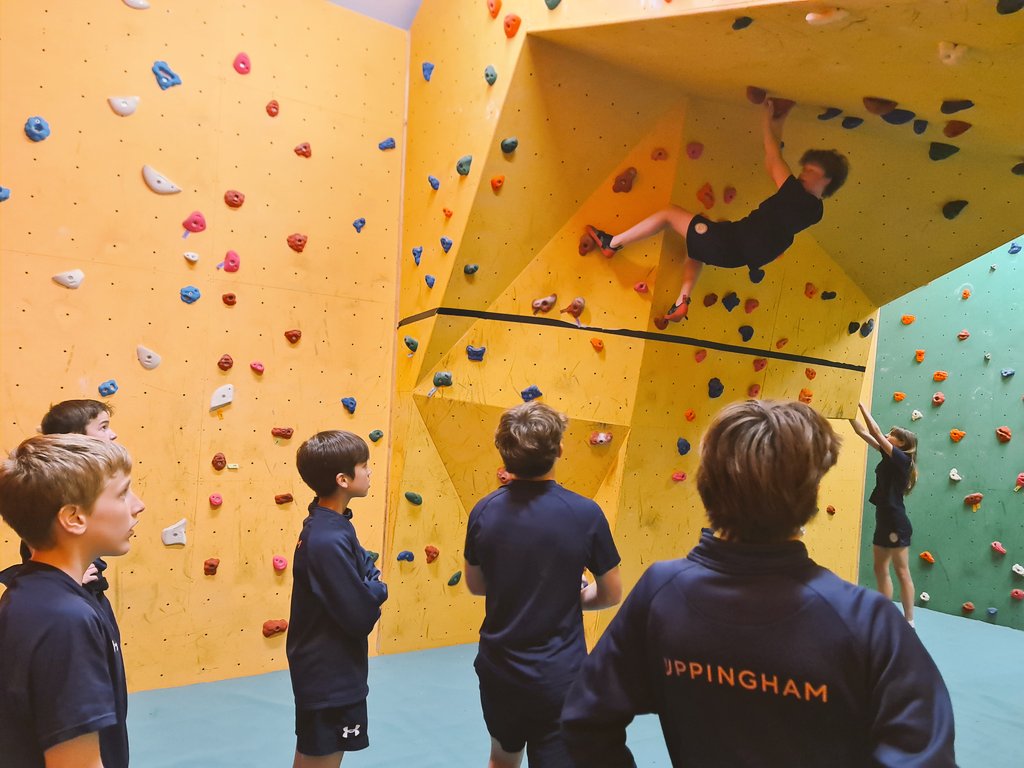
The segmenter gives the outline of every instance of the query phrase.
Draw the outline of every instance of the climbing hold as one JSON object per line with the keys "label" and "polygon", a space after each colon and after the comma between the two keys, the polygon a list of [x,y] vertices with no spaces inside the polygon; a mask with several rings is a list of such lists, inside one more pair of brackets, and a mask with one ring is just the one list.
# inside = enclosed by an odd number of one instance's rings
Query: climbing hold
{"label": "climbing hold", "polygon": [[834,516],[836,513],[836,508],[832,505],[827,505],[826,509],[826,513],[830,516]]}
{"label": "climbing hold", "polygon": [[392,137],[388,137],[378,143],[378,148],[382,151],[390,150],[396,148],[396,140]]}
{"label": "climbing hold", "polygon": [[934,564],[936,561],[935,557],[933,556],[931,552],[926,550],[919,554],[919,558],[929,564]]}
{"label": "climbing hold", "polygon": [[893,400],[896,402],[902,402],[906,397],[906,393],[901,391],[895,391],[893,394]]}
{"label": "climbing hold", "polygon": [[916,409],[912,411],[911,416],[912,421],[917,421],[923,418],[923,413],[919,410]]}
{"label": "climbing hold", "polygon": [[440,244],[444,252],[448,253],[452,247],[453,243],[451,239],[446,236],[442,236],[440,239]]}
{"label": "climbing hold", "polygon": [[180,289],[180,297],[183,302],[187,304],[191,304],[198,300],[201,296],[199,289],[193,286],[187,286]]}
{"label": "climbing hold", "polygon": [[1009,378],[1015,375],[1015,370],[1007,368],[1008,369],[1002,369],[1000,373],[1002,378]]}
{"label": "climbing hold", "polygon": [[[1008,251],[1009,255],[1015,255],[1021,251],[1022,247],[1015,242],[1009,246]],[[991,268],[994,269],[994,266]]]}
{"label": "climbing hold", "polygon": [[616,178],[613,184],[612,190],[616,193],[627,193],[631,191],[637,174],[637,169],[633,167],[629,167],[620,173]]}
{"label": "climbing hold", "polygon": [[708,392],[709,398],[715,399],[721,396],[724,391],[724,386],[720,379],[716,377],[710,379],[708,383]]}
{"label": "climbing hold", "polygon": [[237,297],[235,293],[228,293],[222,294],[222,302],[227,306],[234,306],[237,302]]}
{"label": "climbing hold", "polygon": [[287,559],[283,556],[277,555],[272,557],[272,566],[275,572],[279,573],[284,571],[287,567]]}
{"label": "climbing hold", "polygon": [[941,109],[940,111],[944,114],[951,114],[972,108],[974,106],[974,102],[968,99],[961,99],[959,100],[946,100],[942,102]]}
{"label": "climbing hold", "polygon": [[834,7],[830,7],[814,12],[810,12],[805,15],[805,20],[809,25],[816,26],[821,26],[840,22],[848,18],[849,12],[843,9]]}
{"label": "climbing hold", "polygon": [[713,207],[715,203],[715,198],[713,189],[710,183],[706,183],[697,191],[696,196],[699,202],[707,209],[709,209]]}
{"label": "climbing hold", "polygon": [[901,125],[911,121],[916,117],[915,113],[904,109],[895,109],[885,114],[881,115],[882,119],[886,122],[893,125]]}
{"label": "climbing hold", "polygon": [[487,4],[488,11],[492,19],[496,19],[499,13],[502,6],[502,0],[487,0],[486,4]]}
{"label": "climbing hold", "polygon": [[222,371],[226,371],[230,370],[233,366],[233,358],[228,354],[222,355],[217,364]]}
{"label": "climbing hold", "polygon": [[382,438],[384,434],[382,430],[376,429],[369,433],[369,438],[372,442],[376,443]]}
{"label": "climbing hold", "polygon": [[270,100],[267,104],[265,109],[268,115],[272,117],[276,117],[278,115],[280,110],[280,106],[277,100]]}
{"label": "climbing hold", "polygon": [[852,116],[846,116],[841,122],[841,126],[845,129],[854,129],[860,126],[863,122],[863,118]]}
{"label": "climbing hold", "polygon": [[958,443],[966,436],[966,432],[955,428],[950,431],[950,439],[954,442]]}
{"label": "climbing hold", "polygon": [[932,402],[933,406],[941,406],[945,401],[945,395],[940,391],[935,393],[932,397]]}
{"label": "climbing hold", "polygon": [[828,107],[816,117],[822,121],[832,120],[843,112],[840,108],[833,107]]}
{"label": "climbing hold", "polygon": [[341,403],[345,409],[347,411],[351,414],[354,414],[357,404],[355,397],[345,397],[341,399]]}
{"label": "climbing hold", "polygon": [[961,341],[967,340],[970,336],[970,332],[964,329],[957,334],[957,338]]}
{"label": "climbing hold", "polygon": [[863,338],[867,338],[873,330],[875,323],[874,318],[870,318],[863,323],[860,329],[860,334]]}
{"label": "climbing hold", "polygon": [[434,374],[433,379],[433,387],[443,387],[452,385],[453,381],[451,372],[443,371],[439,371]]}
{"label": "climbing hold", "polygon": [[923,362],[926,353],[924,349],[919,349],[915,351],[915,361],[919,363]]}
{"label": "climbing hold", "polygon": [[511,154],[515,152],[520,141],[514,136],[502,140],[500,143],[500,149],[505,154]]}
{"label": "climbing hold", "polygon": [[748,342],[754,334],[754,330],[752,326],[746,325],[742,325],[738,330],[739,334],[744,342]]}
{"label": "climbing hold", "polygon": [[848,325],[848,334],[852,335],[858,331],[860,327],[860,323],[857,321],[851,321]]}
{"label": "climbing hold", "polygon": [[930,596],[928,592],[922,592],[919,597],[919,598],[922,603],[926,603],[930,601]]}
{"label": "climbing hold", "polygon": [[968,49],[966,45],[959,44],[947,41],[940,41],[938,44],[938,55],[941,62],[947,65],[954,65],[959,63],[964,57]]}
{"label": "climbing hold", "polygon": [[299,233],[294,233],[288,236],[287,241],[288,246],[294,251],[300,253],[303,251],[308,241],[308,237],[306,235]]}
{"label": "climbing hold", "polygon": [[85,275],[81,269],[69,270],[71,271],[62,272],[52,276],[52,280],[60,285],[70,289],[77,289],[81,285]]}
{"label": "climbing hold", "polygon": [[916,320],[916,316],[907,314],[901,316],[901,323],[905,325],[912,324]]}
{"label": "climbing hold", "polygon": [[284,332],[284,335],[288,342],[292,344],[296,344],[301,338],[302,334],[301,330],[297,329],[289,329]]}
{"label": "climbing hold", "polygon": [[457,160],[456,167],[457,173],[461,176],[467,176],[470,171],[472,160],[472,155],[466,155]]}
{"label": "climbing hold", "polygon": [[1011,567],[1011,571],[1018,576],[1024,576],[1024,565],[1019,564],[1015,564]]}
{"label": "climbing hold", "polygon": [[961,292],[961,300],[968,300],[972,294],[970,288],[964,288]]}
{"label": "climbing hold", "polygon": [[428,175],[428,182],[431,187],[435,191],[439,189],[440,185],[440,180],[436,177],[432,175]]}
{"label": "climbing hold", "polygon": [[445,207],[441,209],[445,218],[450,219],[453,215],[453,210],[449,208]]}
{"label": "climbing hold", "polygon": [[235,190],[227,190],[224,195],[224,201],[229,207],[237,209],[243,205],[245,197],[243,193]]}
{"label": "climbing hold", "polygon": [[972,126],[972,124],[964,121],[956,120],[951,120],[946,123],[942,133],[949,138],[955,138],[967,132]]}
{"label": "climbing hold", "polygon": [[696,419],[696,412],[692,409],[687,409],[684,413],[684,417],[686,421],[691,422]]}
{"label": "climbing hold", "polygon": [[777,349],[781,350],[783,348],[788,344],[788,338],[784,337],[777,340],[775,345]]}
{"label": "climbing hold", "polygon": [[177,545],[184,545],[186,542],[186,530],[187,520],[183,518],[175,523],[163,529],[161,533],[161,540],[163,544],[168,546]]}
{"label": "climbing hold", "polygon": [[1004,443],[1010,442],[1012,438],[1012,429],[1008,426],[1000,426],[994,431],[999,442]]}
{"label": "climbing hold", "polygon": [[423,247],[421,246],[417,246],[410,249],[416,266],[419,266],[422,257]]}
{"label": "climbing hold", "polygon": [[897,106],[897,102],[888,99],[873,97],[865,97],[862,99],[865,109],[870,113],[876,115],[884,115],[894,110]]}
{"label": "climbing hold", "polygon": [[581,256],[585,255],[595,249],[596,245],[595,240],[588,235],[590,233],[584,232],[579,241],[578,246],[578,252]]}
{"label": "climbing hold", "polygon": [[171,70],[166,61],[156,61],[153,65],[151,69],[161,90],[166,90],[171,87],[182,83],[181,78]]}
{"label": "climbing hold", "polygon": [[222,471],[227,465],[226,456],[221,452],[216,452],[211,461],[211,464],[216,471]]}
{"label": "climbing hold", "polygon": [[210,407],[211,411],[221,408],[233,402],[234,388],[232,384],[226,384],[217,388],[211,396]]}
{"label": "climbing hold", "polygon": [[915,134],[920,135],[924,133],[927,129],[928,125],[928,121],[923,119],[916,119],[913,123],[913,130]]}
{"label": "climbing hold", "polygon": [[310,158],[311,156],[311,146],[309,142],[303,142],[296,146],[293,151],[298,155],[303,157]]}
{"label": "climbing hold", "polygon": [[287,620],[283,619],[277,620],[268,620],[263,623],[262,629],[263,637],[268,638],[283,633],[287,630],[288,624]]}
{"label": "climbing hold", "polygon": [[798,398],[799,402],[806,404],[811,404],[813,397],[813,393],[810,389],[804,388],[799,391]]}
{"label": "climbing hold", "polygon": [[997,541],[993,541],[990,546],[993,551],[1001,555],[1006,555],[1007,551],[1005,547],[1001,542]]}
{"label": "climbing hold", "polygon": [[972,602],[968,601],[962,604],[962,610],[967,613],[973,612],[975,610],[975,606]]}
{"label": "climbing hold", "polygon": [[718,300],[718,295],[714,293],[709,293],[704,296],[703,303],[705,307],[710,307],[714,305]]}
{"label": "climbing hold", "polygon": [[150,3],[146,0],[123,0],[124,4],[130,8],[142,10],[150,8]]}
{"label": "climbing hold", "polygon": [[674,482],[684,482],[687,478],[687,473],[682,471],[677,471],[672,473],[671,478]]}
{"label": "climbing hold", "polygon": [[4,202],[10,198],[11,193],[11,189],[1,186],[0,187],[0,202]]}
{"label": "climbing hold", "polygon": [[582,313],[585,307],[585,299],[582,297],[575,297],[568,306],[560,310],[560,313],[567,313],[572,317],[578,319]]}
{"label": "climbing hold", "polygon": [[422,74],[426,82],[430,82],[435,66],[434,64],[428,61],[422,62]]}
{"label": "climbing hold", "polygon": [[130,96],[128,97],[109,97],[107,100],[109,105],[114,112],[120,116],[124,117],[133,114],[136,110],[140,100],[138,96]]}
{"label": "climbing hold", "polygon": [[521,397],[524,402],[530,402],[543,396],[543,394],[536,385],[532,385],[521,391]]}
{"label": "climbing hold", "polygon": [[428,288],[433,288],[436,279],[433,275],[427,274],[424,278],[426,284]]}
{"label": "climbing hold", "polygon": [[411,352],[416,352],[418,348],[418,340],[408,335],[403,338],[404,343]]}
{"label": "climbing hold", "polygon": [[549,312],[553,307],[557,301],[557,294],[552,294],[548,296],[536,299],[532,303],[532,308],[535,315],[539,312]]}
{"label": "climbing hold", "polygon": [[1024,175],[1024,162],[1020,162],[1015,165],[1010,169],[1012,174],[1020,176]]}
{"label": "climbing hold", "polygon": [[722,298],[722,304],[727,311],[731,312],[739,303],[739,298],[735,292],[730,292]]}
{"label": "climbing hold", "polygon": [[817,294],[817,288],[812,283],[808,282],[804,284],[805,286],[804,294],[806,298],[810,299],[814,298]]}
{"label": "climbing hold", "polygon": [[688,454],[691,448],[689,441],[681,437],[677,439],[677,445],[676,443],[677,450],[680,455],[684,455]]}
{"label": "climbing hold", "polygon": [[1001,15],[1008,15],[1021,10],[1024,6],[1024,0],[997,0],[996,9],[997,13]]}
{"label": "climbing hold", "polygon": [[595,337],[591,337],[590,341],[592,348],[597,352],[603,351],[605,346],[602,339]]}
{"label": "climbing hold", "polygon": [[110,397],[118,391],[118,386],[115,380],[111,379],[101,383],[98,387],[99,394],[104,397]]}
{"label": "climbing hold", "polygon": [[753,86],[746,86],[746,96],[749,101],[755,104],[762,104],[767,97],[767,92],[761,88]]}
{"label": "climbing hold", "polygon": [[159,366],[162,360],[160,355],[144,346],[138,345],[136,350],[138,359],[143,368],[150,370],[154,369]]}
{"label": "climbing hold", "polygon": [[290,439],[294,433],[294,429],[290,427],[272,427],[271,432],[272,436],[283,439]]}
{"label": "climbing hold", "polygon": [[458,585],[461,579],[462,575],[462,571],[457,571],[448,579],[448,586],[454,586]]}
{"label": "climbing hold", "polygon": [[471,361],[482,361],[486,352],[486,347],[480,346],[467,345],[466,350],[468,359]]}
{"label": "climbing hold", "polygon": [[223,504],[223,498],[220,494],[214,493],[209,496],[209,505],[213,508],[220,508]]}
{"label": "climbing hold", "polygon": [[484,74],[485,79],[489,86],[493,86],[497,79],[497,73],[495,69],[492,65],[488,65],[485,69]]}
{"label": "climbing hold", "polygon": [[726,205],[730,203],[735,199],[737,192],[735,188],[736,187],[728,186],[723,189],[723,201]]}
{"label": "climbing hold", "polygon": [[699,364],[706,358],[708,353],[706,349],[699,349],[695,351],[694,356],[695,362]]}
{"label": "climbing hold", "polygon": [[237,73],[244,75],[251,73],[251,62],[249,57],[245,52],[241,52],[235,56],[233,63],[233,67]]}
{"label": "climbing hold", "polygon": [[703,152],[704,146],[701,142],[689,142],[686,147],[686,154],[689,159],[696,160],[700,158]]}
{"label": "climbing hold", "polygon": [[250,364],[250,369],[257,375],[261,375],[265,372],[265,367],[263,363],[259,361],[252,361]]}
{"label": "climbing hold", "polygon": [[753,19],[748,16],[739,16],[732,23],[732,29],[737,31],[745,29],[753,23]]}
{"label": "climbing hold", "polygon": [[414,554],[410,551],[406,550],[402,550],[397,556],[397,561],[402,562],[413,562],[415,558]]}
{"label": "climbing hold", "polygon": [[946,380],[948,377],[948,372],[940,370],[933,373],[933,381],[940,382]]}
{"label": "climbing hold", "polygon": [[753,384],[748,387],[747,393],[748,399],[756,399],[760,396],[761,388],[759,384]]}
{"label": "climbing hold", "polygon": [[640,294],[645,294],[649,292],[649,285],[645,282],[641,281],[634,284],[633,288],[636,293]]}
{"label": "climbing hold", "polygon": [[654,161],[664,161],[668,159],[668,151],[664,148],[658,147],[653,149],[651,153],[651,159]]}
{"label": "climbing hold", "polygon": [[768,362],[766,358],[755,358],[752,362],[754,372],[759,372],[766,367]]}
{"label": "climbing hold", "polygon": [[934,161],[938,161],[943,160],[959,152],[959,147],[952,145],[939,142],[931,142],[929,150],[929,158]]}
{"label": "climbing hold", "polygon": [[822,291],[820,296],[821,300],[825,301],[834,300],[837,296],[837,291]]}
{"label": "climbing hold", "polygon": [[504,31],[507,38],[511,38],[515,36],[519,29],[521,24],[521,17],[515,14],[507,14],[504,19]]}
{"label": "climbing hold", "polygon": [[497,192],[503,187],[505,180],[505,175],[496,175],[490,179],[490,184],[492,191]]}
{"label": "climbing hold", "polygon": [[361,233],[366,224],[366,219],[363,217],[359,217],[352,222],[352,224],[355,229],[357,233]]}
{"label": "climbing hold", "polygon": [[595,431],[590,434],[589,443],[592,446],[603,445],[611,443],[613,439],[612,433]]}
{"label": "climbing hold", "polygon": [[203,565],[204,569],[204,575],[216,575],[220,562],[219,558],[209,558],[205,560]]}
{"label": "climbing hold", "polygon": [[955,467],[950,470],[949,475],[950,480],[954,482],[960,482],[963,478]]}
{"label": "climbing hold", "polygon": [[142,169],[142,173],[145,183],[151,190],[158,194],[173,194],[181,192],[181,188],[148,165],[143,165]]}
{"label": "climbing hold", "polygon": [[232,273],[238,271],[240,267],[240,257],[235,251],[229,250],[226,254],[223,264],[224,271]]}
{"label": "climbing hold", "polygon": [[1024,590],[1018,589],[1011,590],[1010,595],[1012,599],[1019,601],[1024,600]]}
{"label": "climbing hold", "polygon": [[560,4],[561,0],[545,0],[546,7],[550,10],[554,10]]}
{"label": "climbing hold", "polygon": [[463,267],[463,271],[465,275],[470,276],[478,272],[479,268],[478,264],[472,263],[474,264],[467,264]]}
{"label": "climbing hold", "polygon": [[440,553],[439,549],[435,546],[431,545],[427,545],[424,549],[425,557],[427,564],[434,562],[438,557]]}
{"label": "climbing hold", "polygon": [[202,213],[198,211],[193,211],[182,223],[182,225],[188,233],[196,233],[204,231],[206,227],[206,223],[205,218]]}
{"label": "climbing hold", "polygon": [[944,204],[942,208],[942,214],[947,220],[951,220],[957,217],[968,204],[968,201],[964,200],[953,200]]}

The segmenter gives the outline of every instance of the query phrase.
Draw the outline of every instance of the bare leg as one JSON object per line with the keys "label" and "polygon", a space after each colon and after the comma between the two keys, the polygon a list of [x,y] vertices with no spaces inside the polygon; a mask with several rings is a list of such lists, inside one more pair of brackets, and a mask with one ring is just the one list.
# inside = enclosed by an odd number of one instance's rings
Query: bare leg
{"label": "bare leg", "polygon": [[874,565],[874,570],[878,591],[882,593],[887,599],[892,600],[893,594],[893,587],[889,571],[889,565],[893,550],[875,545],[873,545]]}
{"label": "bare leg", "polygon": [[343,760],[344,752],[338,752],[323,756],[310,756],[301,754],[296,751],[292,768],[338,768]]}
{"label": "bare leg", "polygon": [[491,737],[491,751],[488,764],[488,768],[519,768],[524,755],[524,750],[517,753],[510,753],[503,750],[499,742]]}
{"label": "bare leg", "polygon": [[905,617],[909,623],[913,621],[915,589],[910,572],[908,558],[908,548],[900,548],[893,552],[893,563],[896,576],[900,586],[900,597]]}
{"label": "bare leg", "polygon": [[653,214],[622,233],[612,237],[611,242],[612,247],[624,246],[652,236],[669,227],[685,238],[690,222],[695,214],[678,206],[671,206]]}
{"label": "bare leg", "polygon": [[685,299],[690,297],[695,283],[701,273],[704,263],[685,256],[683,267],[684,276],[678,297],[674,303],[678,306],[683,304]]}

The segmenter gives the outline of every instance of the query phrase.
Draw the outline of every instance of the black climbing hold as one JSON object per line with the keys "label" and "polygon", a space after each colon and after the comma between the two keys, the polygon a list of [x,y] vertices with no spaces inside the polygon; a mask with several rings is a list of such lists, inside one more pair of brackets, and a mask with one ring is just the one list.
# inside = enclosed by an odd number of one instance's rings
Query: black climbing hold
{"label": "black climbing hold", "polygon": [[947,220],[951,220],[957,217],[968,204],[968,201],[964,200],[955,200],[947,202],[943,205],[942,210],[943,215]]}
{"label": "black climbing hold", "polygon": [[1008,15],[1020,11],[1024,6],[1024,0],[997,0],[996,12],[1001,15]]}
{"label": "black climbing hold", "polygon": [[897,125],[901,125],[911,121],[915,118],[915,113],[908,110],[898,108],[880,116],[884,121],[890,124]]}
{"label": "black climbing hold", "polygon": [[763,280],[765,276],[764,270],[758,267],[750,267],[748,273],[749,278],[752,283],[757,284]]}
{"label": "black climbing hold", "polygon": [[923,134],[926,130],[928,126],[928,121],[923,119],[916,119],[913,124],[913,130],[915,134],[919,135]]}
{"label": "black climbing hold", "polygon": [[944,160],[960,151],[956,146],[939,142],[931,142],[929,150],[929,156],[931,160],[936,161]]}
{"label": "black climbing hold", "polygon": [[743,325],[738,330],[744,342],[748,342],[754,334],[754,330],[752,326],[748,325]]}
{"label": "black climbing hold", "polygon": [[724,393],[724,386],[720,379],[716,378],[709,379],[708,386],[708,393],[710,398],[718,398]]}
{"label": "black climbing hold", "polygon": [[825,121],[833,119],[841,114],[842,112],[841,108],[829,107],[817,116],[819,120]]}
{"label": "black climbing hold", "polygon": [[741,302],[735,292],[731,292],[722,297],[722,305],[730,312]]}
{"label": "black climbing hold", "polygon": [[833,291],[823,291],[820,295],[821,300],[825,301],[834,300],[837,296],[837,292]]}
{"label": "black climbing hold", "polygon": [[852,116],[848,116],[843,119],[841,124],[843,128],[848,129],[853,129],[859,127],[863,122],[863,118]]}
{"label": "black climbing hold", "polygon": [[960,100],[947,100],[942,103],[941,108],[941,112],[944,114],[953,114],[957,112],[972,108],[974,106],[974,102],[968,99],[964,99]]}
{"label": "black climbing hold", "polygon": [[1020,162],[1011,168],[1011,173],[1020,176],[1024,176],[1024,162]]}
{"label": "black climbing hold", "polygon": [[858,331],[860,327],[860,323],[856,321],[853,321],[848,324],[848,333],[852,335]]}
{"label": "black climbing hold", "polygon": [[865,338],[869,336],[873,330],[874,326],[874,319],[870,317],[860,328],[860,335]]}
{"label": "black climbing hold", "polygon": [[754,22],[753,18],[746,16],[742,16],[735,19],[732,24],[732,29],[738,31],[748,27]]}

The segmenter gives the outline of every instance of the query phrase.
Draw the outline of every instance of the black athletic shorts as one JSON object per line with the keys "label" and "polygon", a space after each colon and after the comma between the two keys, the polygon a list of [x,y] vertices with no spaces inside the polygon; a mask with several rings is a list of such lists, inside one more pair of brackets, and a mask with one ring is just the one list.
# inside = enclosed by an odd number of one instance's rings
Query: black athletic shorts
{"label": "black athletic shorts", "polygon": [[346,706],[312,710],[296,709],[296,752],[310,757],[330,755],[339,752],[348,752],[366,749],[369,745],[367,729],[367,707],[365,699],[360,702]]}
{"label": "black athletic shorts", "polygon": [[694,260],[710,265],[725,268],[738,268],[747,266],[744,248],[732,221],[714,222],[697,213],[691,220],[686,235],[687,255]]}
{"label": "black athletic shorts", "polygon": [[482,712],[488,732],[506,752],[517,753],[526,749],[528,763],[531,768],[569,768],[573,765],[561,735],[560,717],[569,686],[533,690],[516,687],[478,669]]}
{"label": "black athletic shorts", "polygon": [[876,546],[887,548],[901,548],[910,546],[913,529],[908,516],[905,510],[896,510],[884,508],[876,508],[876,524],[872,542]]}

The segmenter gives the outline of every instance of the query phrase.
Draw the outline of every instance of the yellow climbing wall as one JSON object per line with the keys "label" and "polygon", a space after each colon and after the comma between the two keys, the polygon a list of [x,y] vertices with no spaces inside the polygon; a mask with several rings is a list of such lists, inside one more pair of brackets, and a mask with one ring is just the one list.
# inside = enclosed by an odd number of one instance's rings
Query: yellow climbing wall
{"label": "yellow climbing wall", "polygon": [[[393,380],[395,298],[408,33],[317,0],[280,4],[179,0],[136,11],[121,3],[50,2],[5,3],[0,20],[0,81],[4,118],[0,132],[0,183],[12,193],[0,206],[0,254],[2,445],[7,450],[32,433],[49,404],[68,398],[97,398],[100,382],[116,379],[114,427],[134,457],[137,488],[147,505],[130,555],[110,561],[111,598],[121,622],[130,686],[139,689],[199,682],[285,668],[284,636],[262,637],[263,621],[288,617],[291,573],[272,570],[273,555],[291,556],[310,495],[294,469],[294,452],[303,439],[321,429],[385,430],[385,438],[371,447],[374,490],[354,506],[356,526],[367,549],[382,549]],[[148,190],[140,173],[148,163],[183,189],[164,197]],[[27,140],[21,125],[34,114],[48,120],[53,134],[39,144]],[[186,546],[162,546],[160,530],[182,518],[188,522]],[[162,92],[150,70],[156,60],[166,61],[183,83]],[[111,96],[140,96],[137,112],[121,118],[106,103]],[[216,412],[209,409],[211,393],[223,384],[235,385],[234,403]],[[53,282],[50,276],[73,268],[86,273],[82,286],[72,291]],[[196,209],[205,215],[207,229],[183,238],[182,220]],[[17,558],[17,540],[5,525],[0,530],[3,563]],[[146,371],[135,357],[139,343],[162,355],[160,366]],[[241,256],[240,270],[230,274],[217,267],[231,248]],[[229,188],[246,194],[242,208],[230,209],[222,197]],[[251,73],[241,76],[231,65],[240,51],[251,58]],[[178,291],[189,284],[201,290],[199,302],[184,304]],[[215,472],[210,460],[217,451],[238,467]],[[309,236],[301,254],[285,242],[293,232]],[[204,576],[203,561],[220,558],[218,575]],[[271,437],[277,426],[296,430],[290,441]],[[344,411],[340,398],[356,397],[355,414]],[[396,137],[396,150],[380,151],[378,141]],[[235,367],[223,372],[216,363],[230,353]],[[312,157],[297,156],[294,146],[309,142]],[[303,331],[296,345],[284,338],[290,328]],[[281,112],[272,118],[264,108],[273,98]],[[208,497],[223,496],[223,507],[212,509]],[[194,265],[182,258],[187,250],[200,254]],[[278,505],[274,496],[287,493],[295,501]],[[362,216],[367,224],[358,234],[351,223]],[[221,301],[228,291],[238,297],[233,307]],[[249,369],[252,361],[263,362],[262,376]]]}
{"label": "yellow climbing wall", "polygon": [[[813,520],[806,537],[813,556],[848,579],[856,578],[865,448],[843,422],[869,394],[876,307],[1012,235],[1024,192],[1010,170],[1020,159],[1004,113],[1009,69],[985,63],[1019,61],[1020,26],[972,3],[851,2],[848,17],[819,27],[807,24],[808,3],[652,2],[562,2],[550,11],[545,3],[505,2],[493,19],[484,1],[458,4],[426,0],[413,26],[399,308],[397,383],[387,557],[407,549],[417,556],[390,569],[391,604],[383,619],[382,652],[475,640],[483,603],[447,581],[461,567],[466,521],[473,502],[497,486],[493,432],[500,411],[522,401],[520,391],[532,385],[573,420],[558,479],[601,503],[613,526],[628,587],[651,561],[681,555],[695,542],[704,518],[694,481],[700,436],[722,404],[747,397],[797,398],[803,390],[847,438],[840,463],[824,482],[820,502],[836,509]],[[846,187],[825,204],[825,222],[805,232],[756,285],[743,270],[704,269],[687,322],[658,332],[652,325],[678,291],[683,243],[670,233],[634,245],[610,259],[576,250],[585,223],[618,232],[669,202],[703,212],[696,193],[707,182],[716,192],[711,218],[741,218],[774,190],[762,168],[759,111],[744,98],[749,84],[798,101],[786,125],[786,157],[794,168],[804,147],[837,148],[849,157],[853,171]],[[942,99],[974,98],[977,128],[955,140],[943,137]],[[866,112],[863,97],[891,98],[929,124],[921,135]],[[942,64],[935,51],[940,40],[968,41],[971,52],[956,65]],[[931,142],[953,143],[966,150],[942,162],[928,159]],[[973,201],[955,222],[942,216],[943,203],[962,197]],[[613,193],[613,182],[629,166],[638,170],[631,193]],[[577,295],[587,302],[578,327],[562,309]],[[531,301],[554,293],[558,298],[551,313],[534,314]],[[878,92],[895,70],[911,74],[890,93]],[[509,38],[503,26],[509,13],[521,16],[521,28]],[[589,445],[592,431],[612,432],[610,445]],[[422,553],[427,544],[439,547],[440,560],[426,565]],[[483,361],[469,361],[465,346],[486,346]],[[587,617],[591,637],[611,616]],[[520,142],[514,153],[503,153],[499,143],[513,136]],[[472,156],[468,175],[457,174],[457,160]],[[451,386],[434,386],[438,372],[451,373]],[[830,106],[842,114],[832,122],[818,118]],[[406,491],[422,494],[422,507],[405,500]],[[435,65],[429,82],[420,73],[424,61]],[[693,448],[683,456],[676,448],[681,437]],[[489,65],[498,76],[492,86],[484,77]]]}

